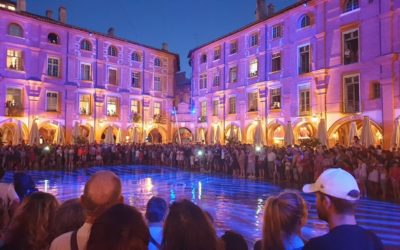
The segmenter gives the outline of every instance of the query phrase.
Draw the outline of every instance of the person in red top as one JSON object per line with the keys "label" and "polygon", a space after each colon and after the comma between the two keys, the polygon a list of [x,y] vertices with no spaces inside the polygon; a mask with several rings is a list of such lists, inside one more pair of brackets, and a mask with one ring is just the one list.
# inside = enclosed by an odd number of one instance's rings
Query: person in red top
{"label": "person in red top", "polygon": [[400,171],[399,162],[397,161],[395,161],[392,165],[391,169],[390,167],[389,175],[392,185],[393,189],[393,193],[395,201],[399,201],[400,199]]}

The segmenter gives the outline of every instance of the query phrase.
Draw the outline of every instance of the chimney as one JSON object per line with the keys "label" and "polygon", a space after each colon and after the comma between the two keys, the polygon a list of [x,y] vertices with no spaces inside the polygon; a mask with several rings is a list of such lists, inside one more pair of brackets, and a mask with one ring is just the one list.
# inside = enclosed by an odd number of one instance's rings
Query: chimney
{"label": "chimney", "polygon": [[256,3],[256,12],[255,10],[256,21],[261,20],[267,17],[267,12],[266,8],[265,0],[257,0]]}
{"label": "chimney", "polygon": [[114,28],[112,27],[110,27],[107,32],[107,35],[110,36],[114,36],[115,32]]}
{"label": "chimney", "polygon": [[162,50],[167,51],[168,51],[168,43],[164,42],[162,44]]}
{"label": "chimney", "polygon": [[267,17],[269,17],[273,15],[274,15],[275,11],[275,5],[271,3],[267,5]]}
{"label": "chimney", "polygon": [[17,0],[17,11],[26,11],[26,0]]}
{"label": "chimney", "polygon": [[46,17],[50,19],[52,19],[53,12],[50,10],[46,10]]}
{"label": "chimney", "polygon": [[67,11],[65,7],[59,7],[59,21],[62,23],[66,23],[67,17]]}

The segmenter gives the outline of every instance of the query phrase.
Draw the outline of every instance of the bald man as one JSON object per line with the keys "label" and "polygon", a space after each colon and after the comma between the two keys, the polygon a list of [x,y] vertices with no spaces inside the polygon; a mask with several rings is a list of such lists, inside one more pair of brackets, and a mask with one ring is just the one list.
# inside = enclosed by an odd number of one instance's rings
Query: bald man
{"label": "bald man", "polygon": [[110,171],[99,171],[91,176],[85,185],[84,192],[80,199],[83,206],[87,213],[86,219],[84,225],[76,231],[66,233],[56,238],[51,245],[50,250],[85,250],[90,233],[92,224],[97,217],[110,207],[119,203],[123,203],[123,198],[121,194],[121,182],[118,176]]}

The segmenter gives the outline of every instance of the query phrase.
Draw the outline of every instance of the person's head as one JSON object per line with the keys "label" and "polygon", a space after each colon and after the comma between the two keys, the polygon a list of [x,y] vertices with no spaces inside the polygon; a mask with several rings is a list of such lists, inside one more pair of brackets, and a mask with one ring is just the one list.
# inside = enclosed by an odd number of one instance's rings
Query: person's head
{"label": "person's head", "polygon": [[51,230],[53,227],[55,220],[54,220],[56,212],[59,206],[57,199],[51,194],[42,192],[35,192],[29,196],[25,197],[22,203],[16,212],[6,233],[5,244],[11,248],[9,249],[45,249],[49,247],[50,242],[52,239]]}
{"label": "person's head", "polygon": [[337,168],[333,168],[324,171],[313,184],[308,184],[303,187],[303,192],[308,193],[316,193],[316,205],[319,218],[328,222],[333,215],[354,215],[355,205],[356,201],[360,198],[360,191],[356,181],[353,176],[344,170]]}
{"label": "person's head", "polygon": [[284,249],[284,238],[288,237],[295,234],[301,235],[300,229],[303,227],[307,220],[308,212],[307,205],[305,201],[298,192],[292,191],[284,191],[276,196],[271,196],[267,199],[264,210],[263,239],[263,250],[279,250]]}
{"label": "person's head", "polygon": [[83,194],[81,197],[81,201],[82,205],[86,211],[87,215],[87,220],[92,221],[103,212],[110,207],[118,203],[123,202],[123,198],[121,194],[121,181],[117,175],[110,171],[98,171],[90,177],[85,185]]}
{"label": "person's head", "polygon": [[145,216],[149,223],[152,223],[161,222],[164,220],[167,210],[167,203],[163,198],[153,196],[148,202],[146,207],[146,211]]}
{"label": "person's head", "polygon": [[128,250],[134,249],[137,250],[147,250],[150,239],[150,233],[142,215],[136,208],[123,204],[116,204],[97,217],[92,226],[87,245],[87,250],[107,250],[111,249]]}
{"label": "person's head", "polygon": [[164,224],[162,247],[161,249],[166,250],[184,249],[199,250],[214,250],[218,248],[218,242],[215,231],[211,223],[201,208],[188,200],[182,200],[173,203],[170,208]]}
{"label": "person's head", "polygon": [[223,241],[225,246],[225,250],[248,250],[247,242],[246,241],[242,235],[235,232],[231,230],[227,231],[221,237],[221,238]]}
{"label": "person's head", "polygon": [[81,204],[79,199],[71,199],[64,202],[59,208],[56,213],[55,217],[55,221],[58,221],[54,227],[54,237],[57,237],[62,234],[67,232],[74,231],[81,227],[85,220],[86,215],[84,210]]}

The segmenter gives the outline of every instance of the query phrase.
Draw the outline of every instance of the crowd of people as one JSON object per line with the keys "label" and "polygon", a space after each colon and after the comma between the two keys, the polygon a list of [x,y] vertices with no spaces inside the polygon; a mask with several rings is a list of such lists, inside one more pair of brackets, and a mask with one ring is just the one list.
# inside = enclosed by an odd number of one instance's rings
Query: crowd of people
{"label": "crowd of people", "polygon": [[[4,220],[1,226],[0,250],[148,250],[246,250],[250,248],[242,235],[232,230],[226,231],[220,238],[216,233],[212,216],[190,200],[176,200],[169,206],[162,197],[152,197],[148,202],[144,216],[137,208],[124,204],[123,187],[120,178],[111,171],[98,171],[92,175],[86,183],[80,198],[69,200],[61,204],[52,194],[38,191],[18,195],[12,184],[1,184],[0,189],[0,199],[6,202],[1,207],[1,218],[9,217],[8,223]],[[308,240],[304,239],[300,230],[307,223],[308,209],[306,203],[298,191],[287,190],[275,196],[270,196],[265,203],[261,238],[254,245],[254,250],[312,250],[316,249],[327,250],[384,250],[383,244],[375,234],[357,225],[354,212],[356,203],[362,194],[354,177],[340,168],[331,168],[323,172],[313,184],[304,185],[303,192],[316,194],[316,205],[319,218],[328,222],[330,230],[327,234]],[[0,174],[5,175],[3,170]]]}
{"label": "crowd of people", "polygon": [[324,170],[334,167],[339,167],[347,171],[355,177],[359,185],[362,197],[367,197],[400,202],[400,149],[389,151],[376,147],[365,148],[356,143],[350,147],[346,147],[338,145],[332,148],[322,146],[312,147],[299,146],[281,147],[258,146],[242,144],[226,145],[214,145],[192,144],[185,145],[169,144],[126,144],[110,145],[102,144],[80,145],[54,145],[38,146],[20,145],[16,146],[6,145],[0,146],[0,167],[10,170],[50,169],[71,170],[92,166],[111,165],[130,165],[134,164],[149,165],[169,166],[191,171],[199,171],[211,173],[219,173],[236,177],[269,180],[287,187],[299,187],[303,184],[315,180]]}

